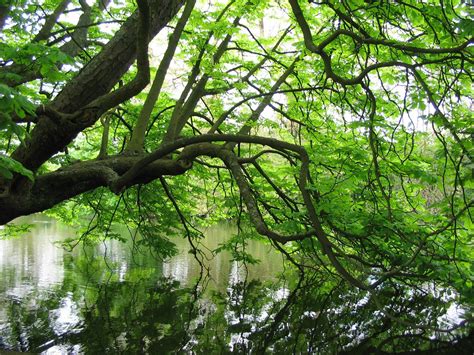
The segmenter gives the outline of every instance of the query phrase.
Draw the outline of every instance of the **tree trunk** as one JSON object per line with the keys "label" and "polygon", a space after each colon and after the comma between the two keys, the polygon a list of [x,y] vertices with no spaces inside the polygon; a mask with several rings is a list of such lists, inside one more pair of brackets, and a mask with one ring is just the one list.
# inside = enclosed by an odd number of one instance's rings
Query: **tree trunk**
{"label": "tree trunk", "polygon": [[[53,101],[50,106],[54,110],[65,113],[71,113],[80,109],[98,97],[107,93],[116,85],[122,76],[129,68],[135,59],[136,53],[136,34],[139,14],[135,12],[124,24],[121,28],[97,56],[79,73],[75,79],[70,81]],[[76,136],[83,129],[94,124],[96,119],[90,121],[73,122],[65,120],[55,120],[46,116],[41,116],[31,134],[30,138],[13,153],[12,157],[20,162],[29,169],[35,170],[51,157],[66,147]],[[154,36],[174,17],[184,1],[180,0],[171,0],[159,1],[150,1],[151,16],[150,27],[150,37]]]}

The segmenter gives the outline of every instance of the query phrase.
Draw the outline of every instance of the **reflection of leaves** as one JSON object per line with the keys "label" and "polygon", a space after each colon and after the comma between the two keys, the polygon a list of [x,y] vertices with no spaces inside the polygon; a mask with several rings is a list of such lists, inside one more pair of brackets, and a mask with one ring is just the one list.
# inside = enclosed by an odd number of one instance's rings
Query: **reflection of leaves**
{"label": "reflection of leaves", "polygon": [[242,262],[246,264],[257,264],[261,261],[256,258],[250,253],[246,251],[248,240],[253,237],[255,233],[240,231],[236,234],[223,243],[220,243],[218,247],[213,250],[213,253],[217,254],[225,251],[229,252],[232,256],[232,261]]}
{"label": "reflection of leaves", "polygon": [[[301,281],[295,274],[277,282],[265,283],[253,279],[229,285],[225,292],[210,294],[181,287],[179,282],[161,277],[161,269],[154,259],[145,259],[142,267],[128,262],[124,275],[119,275],[119,262],[97,256],[96,245],[84,246],[80,255],[68,254],[64,261],[66,269],[62,283],[44,293],[35,291],[25,296],[21,302],[9,302],[8,322],[11,326],[8,334],[0,333],[12,349],[42,351],[41,344],[80,344],[84,353],[172,353],[184,351],[197,353],[256,352],[270,349],[277,354],[292,349],[296,353],[340,353],[344,351],[357,351],[385,344],[380,350],[388,352],[407,351],[415,349],[436,349],[444,340],[449,341],[465,334],[465,329],[434,339],[416,337],[418,330],[417,325],[440,327],[440,320],[457,296],[450,290],[437,289],[436,293],[424,288],[414,292],[407,286],[393,282],[379,287],[372,293],[351,289],[344,283],[325,279],[325,274],[317,270],[306,272]],[[50,317],[61,305],[66,297],[77,304],[79,321],[72,332],[58,335],[54,333],[56,317]],[[22,348],[18,340],[19,333],[28,339],[29,349]],[[30,298],[36,300],[32,309]],[[439,299],[450,300],[440,304]],[[287,290],[294,284],[296,289]],[[408,322],[414,327],[406,327]]]}
{"label": "reflection of leaves", "polygon": [[[145,351],[151,353],[172,351],[179,348],[181,344],[186,343],[188,336],[185,331],[191,302],[185,289],[180,289],[177,282],[165,279],[161,279],[155,287],[143,287],[134,282],[119,283],[115,282],[109,282],[103,285],[98,291],[94,305],[85,315],[84,330],[81,337],[91,353],[96,353],[100,349],[116,349],[113,351],[141,352]],[[118,337],[126,337],[126,348],[122,348],[117,342]],[[105,321],[108,325],[105,334],[102,330]]]}

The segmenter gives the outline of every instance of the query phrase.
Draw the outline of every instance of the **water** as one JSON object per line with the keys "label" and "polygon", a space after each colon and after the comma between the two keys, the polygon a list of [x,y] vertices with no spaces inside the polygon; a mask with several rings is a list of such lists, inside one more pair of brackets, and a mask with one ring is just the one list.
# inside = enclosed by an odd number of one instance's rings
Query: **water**
{"label": "water", "polygon": [[[236,232],[236,227],[229,223],[223,223],[203,230],[205,237],[201,242],[203,268],[189,251],[191,245],[181,236],[172,237],[180,253],[164,262],[152,251],[137,247],[126,228],[113,230],[127,239],[126,243],[110,240],[89,245],[79,245],[70,252],[60,247],[57,243],[74,236],[74,231],[47,217],[38,215],[21,220],[34,226],[23,236],[0,241],[0,353],[5,350],[47,354],[96,354],[239,353],[309,353],[326,354],[371,352],[364,346],[385,345],[380,350],[392,352],[433,349],[448,343],[454,354],[471,354],[474,349],[474,330],[471,334],[468,327],[450,332],[425,330],[428,323],[437,328],[449,329],[459,323],[466,309],[442,288],[411,287],[391,282],[385,290],[383,284],[372,294],[352,288],[339,277],[320,265],[313,254],[300,254],[300,260],[306,265],[304,274],[298,274],[295,268],[268,244],[254,240],[248,240],[246,251],[261,262],[255,265],[247,265],[234,261],[230,252],[211,253]],[[419,338],[420,329],[427,335]]]}
{"label": "water", "polygon": [[[276,277],[283,269],[283,259],[269,245],[250,240],[246,251],[261,261],[258,265],[247,265],[232,260],[231,254],[225,251],[215,255],[211,252],[236,232],[236,227],[226,222],[203,230],[205,238],[201,243],[201,249],[205,251],[203,259],[205,270],[189,251],[190,247],[186,239],[178,236],[173,239],[180,253],[169,260],[163,261],[148,250],[137,250],[132,242],[122,243],[111,239],[93,246],[78,245],[71,253],[60,247],[57,243],[74,236],[74,231],[45,216],[38,215],[22,219],[22,223],[33,224],[32,231],[21,236],[0,241],[0,348],[12,350],[42,352],[46,354],[116,352],[114,351],[139,352],[144,349],[153,354],[153,348],[174,349],[189,347],[193,340],[189,330],[184,334],[173,334],[177,329],[162,331],[171,326],[180,329],[195,327],[210,312],[214,312],[216,307],[211,298],[216,294],[232,297],[232,288],[256,279],[276,283]],[[167,333],[179,343],[173,344],[160,343],[156,338],[167,339]],[[127,322],[133,323],[142,334],[133,334],[128,328]],[[234,322],[232,312],[226,311],[223,317],[230,323]],[[162,294],[172,293],[175,299],[162,299]],[[171,310],[184,312],[182,314],[165,314]],[[192,313],[189,319],[184,319],[186,312]],[[200,308],[196,315],[192,308]],[[149,333],[149,326],[156,328]],[[197,290],[202,295],[196,296]]]}

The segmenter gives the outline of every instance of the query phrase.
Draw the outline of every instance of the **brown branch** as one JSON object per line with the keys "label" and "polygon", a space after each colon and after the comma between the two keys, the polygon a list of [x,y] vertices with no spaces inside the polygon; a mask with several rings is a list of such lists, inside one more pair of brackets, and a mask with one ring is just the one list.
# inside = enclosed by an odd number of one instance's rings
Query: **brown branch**
{"label": "brown branch", "polygon": [[387,217],[389,221],[392,221],[392,212],[390,196],[390,189],[388,195],[381,181],[382,176],[378,160],[377,137],[375,130],[374,123],[376,111],[376,99],[373,93],[368,86],[362,83],[362,88],[366,91],[368,99],[370,103],[369,122],[369,145],[371,150],[372,156],[372,162],[374,166],[375,177],[379,188],[382,195],[386,202],[387,206]]}
{"label": "brown branch", "polygon": [[[333,251],[334,246],[329,240],[322,226],[307,188],[307,178],[309,174],[309,157],[305,149],[300,146],[270,138],[244,135],[202,135],[179,139],[171,143],[164,145],[139,161],[128,171],[112,183],[110,187],[113,192],[119,193],[138,176],[143,169],[153,162],[185,146],[190,146],[180,155],[179,160],[183,169],[190,169],[193,159],[200,155],[206,155],[221,158],[232,173],[239,187],[240,192],[247,207],[251,220],[258,232],[276,241],[283,243],[294,240],[302,240],[315,235],[320,243],[324,252],[340,275],[354,286],[366,290],[370,288],[353,277],[338,260]],[[300,175],[298,185],[314,230],[301,234],[290,236],[281,235],[268,229],[259,211],[238,161],[238,157],[231,151],[223,147],[209,144],[199,144],[197,143],[224,142],[247,143],[266,145],[274,149],[286,151],[288,150],[298,154],[301,161]]]}
{"label": "brown branch", "polygon": [[139,18],[137,34],[137,72],[135,78],[130,82],[116,90],[108,94],[106,94],[94,100],[83,109],[86,110],[92,108],[96,110],[97,119],[104,112],[111,108],[112,108],[136,95],[144,89],[150,80],[148,53],[148,47],[150,24],[150,10],[147,0],[137,0],[137,4],[139,9]]}
{"label": "brown branch", "polygon": [[36,36],[34,37],[33,42],[39,42],[39,41],[47,39],[48,37],[52,35],[51,31],[60,16],[64,11],[66,9],[70,2],[70,0],[63,0],[55,9],[52,14],[48,15],[45,22],[43,26]]}
{"label": "brown branch", "polygon": [[405,50],[415,54],[415,48],[420,53],[439,54],[459,52],[474,42],[472,38],[457,47],[432,49],[428,48],[419,48],[412,46],[405,45],[392,41],[381,40],[369,38],[363,38],[347,30],[340,30],[335,32],[320,44],[316,45],[313,41],[311,30],[302,12],[297,0],[289,0],[294,15],[302,31],[306,48],[313,53],[318,54],[323,61],[325,74],[334,81],[343,85],[353,85],[360,84],[365,77],[372,71],[382,68],[398,66],[406,68],[411,70],[420,64],[414,66],[400,61],[395,60],[369,65],[362,70],[359,75],[349,78],[345,78],[339,75],[334,72],[330,56],[324,51],[324,47],[341,35],[350,35],[352,38],[363,41],[361,43],[381,45],[396,49]]}
{"label": "brown branch", "polygon": [[447,48],[428,48],[412,46],[399,42],[393,40],[377,39],[369,37],[362,37],[349,30],[339,29],[334,32],[319,44],[317,48],[321,51],[329,44],[335,40],[340,36],[348,36],[361,44],[379,45],[415,54],[445,54],[459,52],[465,49],[470,45],[474,43],[474,39],[472,38],[455,47]]}
{"label": "brown branch", "polygon": [[1,4],[0,5],[0,31],[2,31],[8,17],[10,10],[11,3],[3,3]]}
{"label": "brown branch", "polygon": [[[19,216],[43,211],[52,207],[61,202],[88,191],[101,187],[107,187],[120,175],[126,172],[139,161],[140,157],[124,156],[113,156],[100,160],[78,162],[53,172],[42,175],[36,176],[34,183],[28,187],[23,187],[20,191],[12,192],[5,196],[0,196],[0,224],[6,223]],[[163,175],[180,175],[186,171],[178,162],[167,159],[158,159],[142,170],[129,185],[151,182]]]}
{"label": "brown branch", "polygon": [[100,150],[97,159],[103,159],[107,157],[108,153],[108,149],[109,133],[111,114],[106,114],[101,118],[101,122],[103,127]]}
{"label": "brown branch", "polygon": [[303,148],[286,142],[264,137],[248,136],[242,136],[230,134],[204,134],[204,135],[182,138],[176,140],[170,143],[162,145],[162,146],[138,161],[136,165],[120,177],[112,186],[112,191],[119,192],[131,181],[139,174],[141,170],[154,161],[162,158],[172,153],[181,148],[199,143],[216,142],[256,143],[257,144],[267,145],[278,150],[289,150],[297,153]]}
{"label": "brown branch", "polygon": [[276,154],[281,156],[287,160],[293,165],[295,165],[295,163],[292,159],[292,157],[285,152],[284,152],[277,150],[262,150],[253,156],[249,157],[240,157],[238,158],[239,162],[239,164],[246,164],[255,162],[262,155],[271,153]]}
{"label": "brown branch", "polygon": [[298,210],[297,206],[297,202],[292,199],[276,184],[273,181],[270,177],[256,161],[252,161],[254,162],[252,163],[261,176],[264,178],[277,194],[284,202],[289,209],[293,212],[295,212]]}

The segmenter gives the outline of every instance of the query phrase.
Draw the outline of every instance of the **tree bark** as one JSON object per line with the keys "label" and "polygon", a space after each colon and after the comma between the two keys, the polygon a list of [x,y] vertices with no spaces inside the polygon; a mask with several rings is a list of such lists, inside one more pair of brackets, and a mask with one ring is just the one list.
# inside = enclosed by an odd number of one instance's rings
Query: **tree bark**
{"label": "tree bark", "polygon": [[[0,197],[0,226],[20,216],[43,211],[53,207],[59,203],[85,192],[101,187],[106,187],[120,175],[132,168],[143,157],[119,156],[113,156],[105,159],[79,162],[53,172],[38,176],[32,186],[23,180],[23,188],[12,191],[8,194]],[[127,186],[142,183],[147,183],[165,175],[176,175],[183,174],[187,169],[177,162],[169,159],[158,159],[141,171]]]}
{"label": "tree bark", "polygon": [[[97,98],[109,92],[133,63],[136,56],[136,34],[139,16],[136,11],[124,24],[121,28],[97,56],[93,58],[87,66],[72,80],[68,83],[57,97],[52,101],[50,108],[62,113],[73,113],[85,106]],[[26,167],[34,171],[52,156],[63,149],[85,128],[95,123],[96,118],[91,121],[86,119],[80,122],[73,122],[69,120],[59,120],[43,115],[39,119],[37,124],[31,133],[30,138],[13,153],[12,157],[20,162]],[[175,15],[184,2],[183,0],[171,0],[159,1],[155,0],[150,2],[151,17],[150,22],[150,39],[156,35]]]}
{"label": "tree bark", "polygon": [[4,4],[1,4],[0,7],[0,31],[2,30],[7,20],[10,9],[10,4],[8,3]]}
{"label": "tree bark", "polygon": [[46,19],[45,23],[33,40],[33,42],[39,42],[39,41],[47,39],[50,34],[52,29],[56,23],[61,14],[65,11],[70,2],[70,0],[63,0],[56,8],[51,15],[49,15]]}

